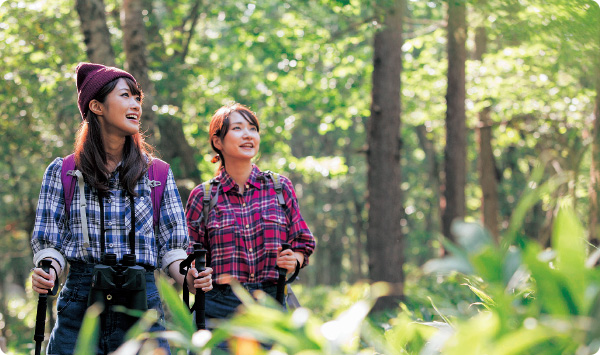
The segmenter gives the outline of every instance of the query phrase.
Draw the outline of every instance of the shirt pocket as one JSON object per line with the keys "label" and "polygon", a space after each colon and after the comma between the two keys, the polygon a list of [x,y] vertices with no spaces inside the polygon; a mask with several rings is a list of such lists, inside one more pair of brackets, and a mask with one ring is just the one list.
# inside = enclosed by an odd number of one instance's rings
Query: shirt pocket
{"label": "shirt pocket", "polygon": [[221,256],[226,255],[231,255],[235,249],[236,229],[236,222],[234,214],[229,211],[218,210],[210,213],[206,228],[208,235],[208,242],[211,248],[211,256],[213,260],[217,259]]}
{"label": "shirt pocket", "polygon": [[275,249],[283,243],[287,241],[287,219],[284,211],[278,208],[270,208],[262,210],[262,232],[266,248],[269,249]]}

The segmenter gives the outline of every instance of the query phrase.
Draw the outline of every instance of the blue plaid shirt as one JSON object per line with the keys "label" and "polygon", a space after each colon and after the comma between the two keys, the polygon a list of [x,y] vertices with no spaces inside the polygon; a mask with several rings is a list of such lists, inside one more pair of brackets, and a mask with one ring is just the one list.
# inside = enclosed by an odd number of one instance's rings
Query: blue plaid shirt
{"label": "blue plaid shirt", "polygon": [[[90,262],[86,256],[83,241],[81,214],[79,210],[79,188],[75,186],[73,199],[68,216],[65,212],[65,201],[61,179],[61,170],[63,158],[57,158],[48,167],[44,175],[37,208],[35,224],[31,242],[35,266],[42,259],[48,257],[56,259],[64,270],[65,262]],[[159,233],[155,235],[153,225],[153,210],[150,196],[151,190],[147,174],[139,180],[135,190],[138,196],[134,198],[135,206],[135,253],[138,264],[152,268],[162,268],[166,271],[171,262],[187,258],[186,249],[189,243],[184,211],[172,172],[170,168],[161,203],[158,229]],[[104,212],[105,244],[106,253],[115,253],[118,261],[122,259],[123,254],[131,253],[128,238],[131,227],[131,210],[130,198],[126,190],[120,187],[118,169],[110,176],[108,196],[103,197]],[[87,204],[87,221],[91,251],[91,263],[99,263],[101,259],[100,232],[100,208],[97,190],[85,184],[85,193]]]}

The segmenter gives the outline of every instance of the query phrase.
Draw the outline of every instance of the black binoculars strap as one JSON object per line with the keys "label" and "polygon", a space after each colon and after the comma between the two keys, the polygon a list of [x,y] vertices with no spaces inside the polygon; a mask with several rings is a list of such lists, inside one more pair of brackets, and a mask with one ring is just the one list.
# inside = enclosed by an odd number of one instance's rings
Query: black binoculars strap
{"label": "black binoculars strap", "polygon": [[105,247],[105,231],[104,222],[105,224],[104,217],[104,208],[102,194],[98,193],[100,212],[100,242],[101,252],[100,259],[101,263],[104,259],[104,256],[106,252]]}
{"label": "black binoculars strap", "polygon": [[131,250],[131,254],[135,255],[135,229],[136,225],[135,218],[135,206],[134,197],[131,193],[130,196],[131,218],[131,226],[128,239],[129,239],[130,248]]}
{"label": "black binoculars strap", "polygon": [[[136,223],[135,218],[135,203],[133,195],[129,194],[130,199],[131,215],[131,226],[130,231],[128,236],[131,253],[135,255],[135,227]],[[99,200],[100,212],[100,235],[101,257],[102,261],[106,252],[105,243],[104,208],[102,195],[100,192],[98,195]]]}

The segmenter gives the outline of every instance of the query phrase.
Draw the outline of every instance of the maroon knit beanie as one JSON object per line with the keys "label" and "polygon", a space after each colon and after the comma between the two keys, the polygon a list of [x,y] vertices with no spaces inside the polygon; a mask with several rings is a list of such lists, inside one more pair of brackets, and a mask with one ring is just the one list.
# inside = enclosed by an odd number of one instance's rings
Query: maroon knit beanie
{"label": "maroon knit beanie", "polygon": [[130,79],[137,83],[134,77],[126,71],[113,67],[106,66],[99,64],[82,62],[77,65],[76,72],[76,82],[78,94],[78,104],[82,119],[84,119],[89,109],[89,103],[104,86],[116,78],[125,77]]}

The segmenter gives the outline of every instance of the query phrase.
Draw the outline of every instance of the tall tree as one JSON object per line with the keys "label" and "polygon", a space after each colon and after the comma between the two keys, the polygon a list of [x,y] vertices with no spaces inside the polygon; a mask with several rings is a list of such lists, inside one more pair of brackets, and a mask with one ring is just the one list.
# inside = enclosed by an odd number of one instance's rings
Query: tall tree
{"label": "tall tree", "polygon": [[121,15],[121,25],[123,32],[123,38],[124,50],[126,54],[126,68],[138,81],[144,91],[143,114],[142,126],[148,135],[149,142],[154,144],[154,139],[156,115],[152,108],[154,106],[156,91],[153,83],[150,79],[148,73],[148,57],[146,45],[147,43],[147,35],[142,13],[143,9],[143,4],[141,0],[124,0]]}
{"label": "tall tree", "polygon": [[[150,7],[152,3],[139,0],[128,0],[123,3],[121,14],[122,19],[121,24],[123,32],[123,45],[126,56],[126,69],[134,75],[144,90],[146,97],[144,104],[144,128],[150,136],[149,141],[153,143],[157,116],[152,108],[157,101],[155,87],[149,76],[147,45],[147,33],[143,17],[144,7]],[[115,65],[115,55],[111,45],[111,37],[106,20],[104,0],[83,1],[77,0],[76,8],[81,20],[81,28],[85,38],[86,50],[90,61],[110,65]],[[158,122],[160,133],[159,152],[162,157],[171,163],[178,178],[189,178],[198,179],[199,175],[193,149],[186,140],[181,120],[174,117]],[[178,61],[184,62],[181,55],[175,55]],[[198,6],[194,6],[194,11],[198,11]],[[185,37],[189,40],[191,34]],[[148,12],[152,12],[151,7]],[[193,17],[197,20],[197,16]],[[184,194],[184,198],[188,195]]]}
{"label": "tall tree", "polygon": [[[368,122],[368,150],[367,154],[368,170],[368,187],[369,223],[367,232],[368,238],[369,275],[372,281],[386,281],[399,286],[399,293],[402,293],[403,274],[402,270],[403,260],[402,235],[400,224],[402,209],[400,155],[401,143],[400,139],[401,109],[401,101],[400,97],[402,60],[402,48],[403,1],[396,0],[389,6],[376,7],[379,14],[378,18],[383,19],[381,29],[376,32],[374,39],[371,116]],[[378,300],[375,310],[397,307],[396,297],[390,296]]]}
{"label": "tall tree", "polygon": [[[590,198],[589,215],[589,240],[596,244],[600,244],[600,235],[598,229],[598,223],[600,223],[600,132],[600,61],[598,53],[600,53],[600,27],[597,22],[595,25],[596,32],[592,31],[596,35],[590,37],[595,38],[596,45],[596,49],[594,78],[596,94],[595,96],[594,117],[592,129],[592,149],[590,169],[590,183],[589,194]],[[596,17],[600,12],[600,3],[592,4],[590,12],[595,13]]]}
{"label": "tall tree", "polygon": [[115,66],[115,55],[110,40],[110,35],[106,20],[104,0],[76,0],[76,10],[79,16],[81,29],[84,36],[84,41],[86,45],[86,52],[90,61],[110,66]]}
{"label": "tall tree", "polygon": [[[426,185],[430,187],[434,195],[427,199],[427,207],[424,212],[425,216],[425,222],[424,227],[427,234],[434,235],[439,232],[440,228],[439,194],[440,188],[440,178],[439,165],[435,148],[434,143],[427,135],[427,129],[425,125],[420,125],[416,127],[416,131],[421,149],[424,151],[426,159],[426,167],[425,165],[427,176]],[[443,253],[443,249],[438,249],[438,252]],[[425,261],[423,259],[419,264]]]}
{"label": "tall tree", "polygon": [[465,80],[466,48],[466,5],[465,0],[448,0],[447,46],[448,58],[447,91],[446,131],[445,162],[444,168],[445,174],[443,209],[442,221],[443,233],[446,238],[453,239],[450,230],[451,224],[455,218],[464,218],[466,210],[465,201],[466,171],[466,125],[465,102],[466,97]]}
{"label": "tall tree", "polygon": [[[479,179],[482,192],[482,218],[484,226],[489,230],[493,237],[497,240],[499,236],[498,225],[498,184],[496,164],[493,152],[492,143],[492,124],[490,116],[491,108],[487,105],[478,113],[479,119],[479,125],[477,130],[479,147],[478,163],[479,173]],[[482,23],[475,29],[475,43],[474,60],[481,62],[487,50],[487,36],[486,21],[482,19]],[[481,8],[485,8],[487,0],[481,0],[477,3]],[[482,18],[486,18],[486,10],[481,10],[483,15]]]}
{"label": "tall tree", "polygon": [[492,124],[490,116],[490,107],[486,107],[479,112],[479,125],[477,129],[478,136],[479,150],[478,163],[480,184],[482,192],[482,208],[483,206],[482,217],[484,226],[488,229],[497,242],[499,236],[498,225],[498,183],[497,172],[492,145]]}
{"label": "tall tree", "polygon": [[[189,68],[185,63],[190,43],[194,37],[196,25],[201,11],[202,0],[197,0],[192,4],[165,3],[160,6],[167,6],[169,12],[181,14],[188,13],[186,17],[180,20],[180,24],[174,28],[175,32],[164,36],[160,30],[162,16],[156,16],[156,12],[153,7],[153,1],[145,0],[129,0],[124,2],[124,10],[139,23],[139,30],[132,29],[132,33],[138,34],[140,40],[144,39],[144,47],[138,42],[133,43],[139,51],[143,51],[147,59],[143,62],[135,63],[135,57],[140,54],[131,53],[132,57],[128,53],[127,60],[130,65],[138,65],[142,66],[151,60],[154,64],[153,70],[163,73],[170,79],[162,82],[163,90],[159,90],[148,78],[148,90],[151,95],[156,95],[156,101],[160,101],[159,106],[170,106],[177,107],[179,113],[184,101],[183,88],[185,88],[189,79]],[[195,157],[195,150],[189,143],[185,135],[181,115],[157,115],[152,111],[152,119],[158,129],[158,135],[160,139],[154,139],[161,157],[170,163],[177,179],[191,179],[192,184],[199,183],[200,175]],[[185,186],[179,185],[180,191],[183,200],[187,199],[189,191]],[[168,54],[167,37],[176,43],[170,43],[178,50],[173,50],[173,54]],[[154,50],[150,53],[146,53],[146,38],[151,38],[150,42]],[[148,14],[150,24],[146,25],[144,20],[144,13]],[[145,73],[141,73],[143,78],[148,76],[149,67]],[[185,9],[176,9],[181,5]]]}
{"label": "tall tree", "polygon": [[595,79],[596,89],[594,116],[592,131],[592,153],[590,169],[590,189],[589,194],[590,198],[589,219],[589,239],[596,244],[600,243],[600,236],[598,230],[598,224],[600,220],[600,207],[599,202],[600,192],[600,61],[596,67]]}

